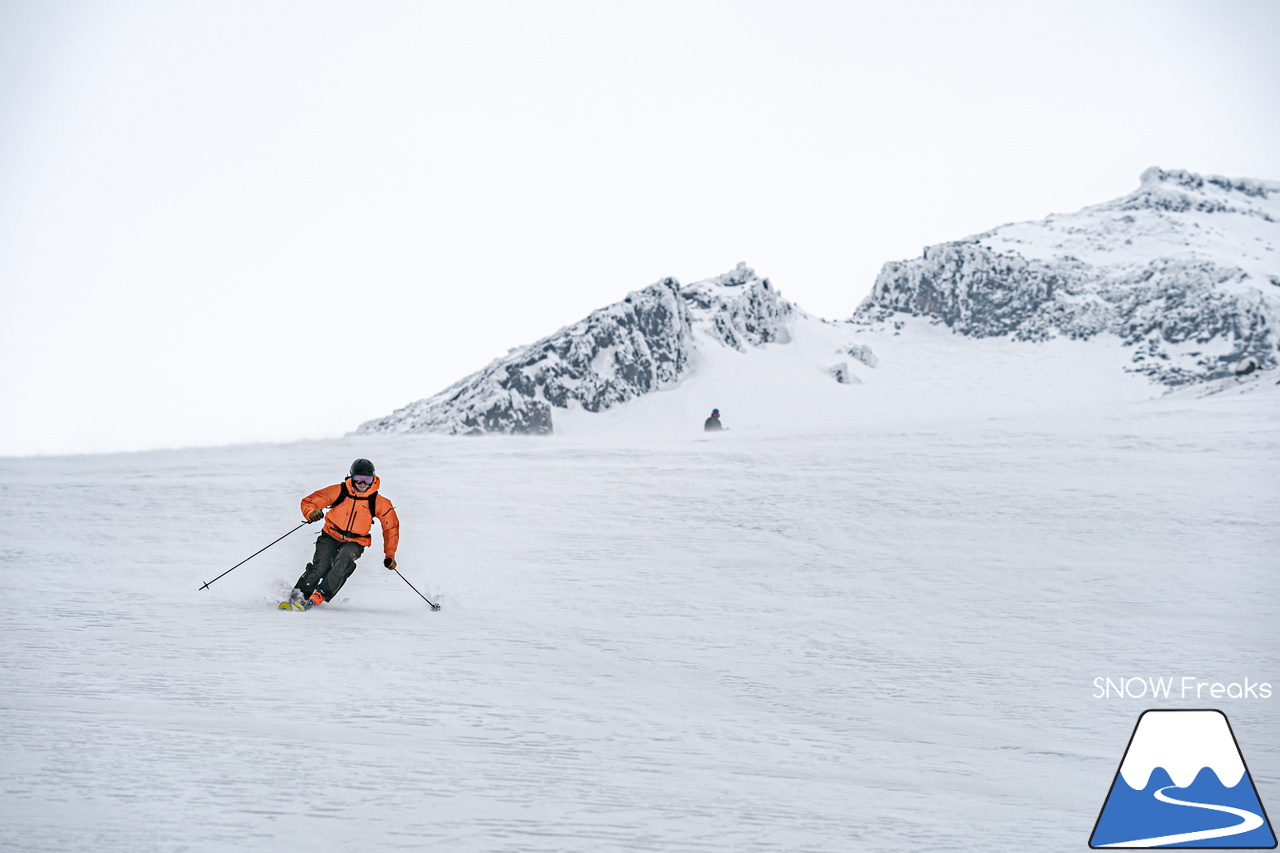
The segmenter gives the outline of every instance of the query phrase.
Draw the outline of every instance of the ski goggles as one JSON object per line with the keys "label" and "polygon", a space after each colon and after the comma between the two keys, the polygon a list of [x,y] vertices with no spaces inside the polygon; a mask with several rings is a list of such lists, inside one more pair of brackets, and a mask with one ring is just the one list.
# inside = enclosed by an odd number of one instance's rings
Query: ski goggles
{"label": "ski goggles", "polygon": [[371,475],[355,475],[351,478],[356,485],[365,486],[371,486],[375,477]]}

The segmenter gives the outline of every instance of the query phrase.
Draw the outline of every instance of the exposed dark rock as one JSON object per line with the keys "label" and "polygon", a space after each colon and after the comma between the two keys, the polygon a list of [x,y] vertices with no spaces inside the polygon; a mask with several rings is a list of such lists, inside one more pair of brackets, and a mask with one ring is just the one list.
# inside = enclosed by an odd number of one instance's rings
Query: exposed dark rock
{"label": "exposed dark rock", "polygon": [[519,348],[432,397],[411,404],[387,416],[361,425],[357,433],[410,432],[547,434],[553,430],[553,409],[580,407],[593,413],[675,384],[686,372],[696,346],[695,329],[713,343],[738,349],[789,340],[786,323],[792,309],[769,284],[743,263],[726,275],[683,287],[673,278],[664,279],[529,346]]}
{"label": "exposed dark rock", "polygon": [[1280,270],[1280,230],[1273,212],[1280,211],[1280,184],[1151,169],[1143,174],[1141,188],[1130,196],[1071,215],[1003,227],[974,238],[928,247],[919,259],[887,263],[853,320],[865,323],[885,322],[900,314],[931,318],[968,337],[1007,336],[1018,341],[1042,341],[1059,336],[1086,340],[1105,333],[1119,336],[1132,351],[1130,369],[1168,386],[1227,377],[1242,359],[1253,358],[1264,369],[1277,366],[1280,302],[1269,287]]}

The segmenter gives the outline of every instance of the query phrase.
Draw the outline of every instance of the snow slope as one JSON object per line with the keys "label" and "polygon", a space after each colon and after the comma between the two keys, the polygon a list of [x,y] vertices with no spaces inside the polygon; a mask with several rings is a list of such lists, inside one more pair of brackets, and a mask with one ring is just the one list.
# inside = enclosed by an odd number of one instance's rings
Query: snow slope
{"label": "snow slope", "polygon": [[[431,435],[361,436],[330,442],[82,457],[0,459],[4,641],[0,645],[0,851],[553,851],[1083,850],[1143,701],[1093,698],[1093,678],[1156,675],[1280,682],[1275,585],[1280,471],[1280,408],[1274,383],[1243,393],[1141,400],[1075,398],[1070,410],[1035,408],[1054,396],[1050,356],[1018,388],[1041,395],[991,412],[964,401],[1001,398],[1020,368],[995,341],[986,362],[948,366],[941,336],[919,401],[892,410],[897,337],[874,342],[877,368],[849,358],[863,384],[841,386],[818,370],[831,344],[816,332],[788,350],[812,376],[768,393],[806,414],[793,431],[752,423],[750,372],[713,364],[728,384],[650,396],[630,404],[628,423],[612,410],[546,438],[477,439]],[[336,602],[306,614],[272,608],[309,557],[308,527],[201,592],[199,585],[297,524],[299,497],[336,479],[356,455],[374,459],[402,519],[401,571],[444,609],[434,614],[369,553]],[[1226,706],[1264,803],[1280,801],[1280,703],[1254,700]],[[821,419],[804,382],[885,397],[880,409],[852,401]],[[697,401],[722,407],[730,432],[705,436]],[[733,354],[749,366],[772,345]],[[687,405],[684,424],[659,407]]]}
{"label": "snow slope", "polygon": [[[1146,379],[1117,369],[1123,358],[1121,342],[1054,340],[1031,346],[999,339],[959,341],[949,330],[922,318],[904,317],[895,324],[869,331],[800,314],[789,325],[790,340],[787,344],[772,343],[742,351],[713,346],[698,347],[689,375],[671,387],[599,413],[572,411],[557,413],[557,431],[566,435],[591,434],[610,435],[619,440],[640,440],[649,435],[679,436],[700,425],[714,407],[721,410],[723,423],[731,430],[781,438],[803,433],[928,426],[940,429],[955,421],[999,419],[1026,413],[1067,413],[1151,400],[1160,393]],[[1241,388],[1264,388],[1279,377],[1267,370]],[[833,369],[840,368],[846,381],[837,381]]]}
{"label": "snow slope", "polygon": [[[341,441],[99,456],[0,459],[0,569],[5,597],[0,663],[0,851],[614,851],[1083,850],[1136,718],[1151,700],[1094,699],[1094,679],[1155,676],[1280,683],[1280,607],[1274,594],[1280,490],[1280,371],[1264,358],[1249,376],[1226,375],[1166,394],[1148,375],[1120,370],[1134,352],[1122,335],[962,336],[935,315],[894,312],[874,321],[833,323],[806,315],[745,268],[689,287],[661,282]],[[309,559],[314,527],[295,533],[202,592],[197,587],[297,525],[299,498],[338,479],[355,456],[373,458],[402,520],[401,571],[444,609],[435,614],[370,552],[335,603],[304,614],[273,609]],[[1280,797],[1280,699],[1239,701],[1226,707],[1264,804]],[[554,435],[480,439],[418,432],[530,429],[554,404]],[[721,408],[727,433],[700,431],[710,408]]]}

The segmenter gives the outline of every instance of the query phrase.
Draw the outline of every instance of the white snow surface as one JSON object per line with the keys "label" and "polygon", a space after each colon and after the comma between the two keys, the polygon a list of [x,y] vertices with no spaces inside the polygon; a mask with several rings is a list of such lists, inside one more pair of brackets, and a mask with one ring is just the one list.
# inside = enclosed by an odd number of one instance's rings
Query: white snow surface
{"label": "white snow surface", "polygon": [[1185,788],[1191,785],[1200,771],[1206,768],[1212,769],[1224,786],[1235,787],[1245,775],[1246,769],[1225,717],[1221,712],[1213,710],[1163,711],[1148,711],[1141,719],[1126,753],[1120,772],[1128,786],[1137,790],[1145,789],[1151,774],[1158,767],[1164,767],[1176,787]]}
{"label": "white snow surface", "polygon": [[[675,387],[599,413],[560,412],[553,437],[352,436],[338,441],[96,456],[0,459],[4,639],[0,649],[0,851],[354,851],[1045,851],[1083,849],[1144,701],[1094,698],[1094,678],[1157,675],[1280,683],[1275,554],[1280,553],[1280,388],[1275,371],[1259,371],[1213,390],[1157,397],[1144,379],[1122,375],[1099,342],[964,340],[922,321],[912,335],[864,334],[853,358],[843,325],[797,321],[790,345],[698,349],[704,361]],[[338,479],[357,455],[373,459],[402,520],[401,572],[443,609],[434,613],[370,550],[336,601],[305,614],[274,609],[310,557],[314,526],[293,534],[201,592],[198,587],[299,523],[299,498]],[[1280,700],[1239,701],[1227,709],[1264,802],[1280,797]],[[700,423],[718,405],[729,431],[705,435]],[[839,385],[825,369],[843,360],[860,383]]]}
{"label": "white snow surface", "polygon": [[[1024,413],[1063,413],[1154,400],[1166,390],[1140,376],[1122,372],[1127,356],[1119,339],[1105,338],[1084,342],[1060,339],[1031,344],[1000,339],[969,339],[956,336],[946,327],[923,318],[905,316],[879,330],[819,319],[796,310],[787,327],[789,341],[736,350],[718,345],[704,329],[696,329],[692,369],[672,388],[643,396],[604,411],[555,410],[556,433],[561,435],[646,436],[683,437],[718,407],[726,428],[782,438],[800,433],[862,430],[873,424],[883,428],[915,426],[942,427],[957,420],[1008,417]],[[849,384],[838,383],[829,368],[842,362],[853,378]],[[1240,388],[1263,388],[1276,371],[1262,371],[1258,381]],[[864,356],[875,368],[857,360]]]}

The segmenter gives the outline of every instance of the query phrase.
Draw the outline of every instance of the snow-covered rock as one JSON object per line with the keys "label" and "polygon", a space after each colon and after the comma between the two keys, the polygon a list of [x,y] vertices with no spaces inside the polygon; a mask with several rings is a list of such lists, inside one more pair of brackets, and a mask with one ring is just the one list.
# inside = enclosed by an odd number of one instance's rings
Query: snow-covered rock
{"label": "snow-covered rock", "polygon": [[689,308],[691,322],[719,343],[740,351],[770,343],[787,343],[791,340],[787,324],[794,311],[793,306],[780,298],[767,279],[761,279],[745,263],[740,263],[734,270],[718,277],[690,285],[680,291]]}
{"label": "snow-covered rock", "polygon": [[[1007,368],[1038,365],[1031,380],[1055,377],[1046,394],[1062,395],[1067,386],[1083,386],[1096,399],[1152,394],[1192,385],[1207,387],[1280,368],[1280,183],[1149,169],[1134,194],[1072,214],[1003,226],[967,239],[928,247],[919,259],[885,264],[871,294],[848,322],[821,321],[781,298],[772,284],[744,264],[719,277],[687,285],[665,278],[531,345],[519,347],[441,392],[360,426],[357,433],[439,432],[452,434],[549,433],[558,419],[563,433],[647,411],[648,425],[700,423],[711,406],[732,403],[735,424],[862,422],[927,397],[939,411],[953,404],[990,409],[1006,398],[1036,393],[1011,379]],[[646,398],[605,419],[592,416]],[[651,396],[680,387],[679,395]]]}
{"label": "snow-covered rock", "polygon": [[579,408],[594,413],[677,383],[690,369],[692,357],[699,345],[717,345],[742,351],[768,343],[789,341],[787,323],[793,309],[768,282],[743,263],[725,275],[683,287],[675,278],[665,278],[531,345],[518,348],[439,393],[360,426],[357,433],[442,432],[452,434],[517,433],[545,434],[553,431],[553,409]]}
{"label": "snow-covered rock", "polygon": [[1171,387],[1230,375],[1243,360],[1253,358],[1259,367],[1276,367],[1280,325],[1280,183],[1199,175],[1153,168],[1143,173],[1140,188],[1131,195],[1072,214],[1003,226],[967,239],[928,247],[919,259],[885,264],[869,297],[853,316],[856,323],[877,323],[902,313],[933,318],[961,335],[981,338],[1003,336],[1022,341],[1041,341],[1058,336],[1085,339],[1104,334],[1119,336],[1130,350],[1129,369]]}

